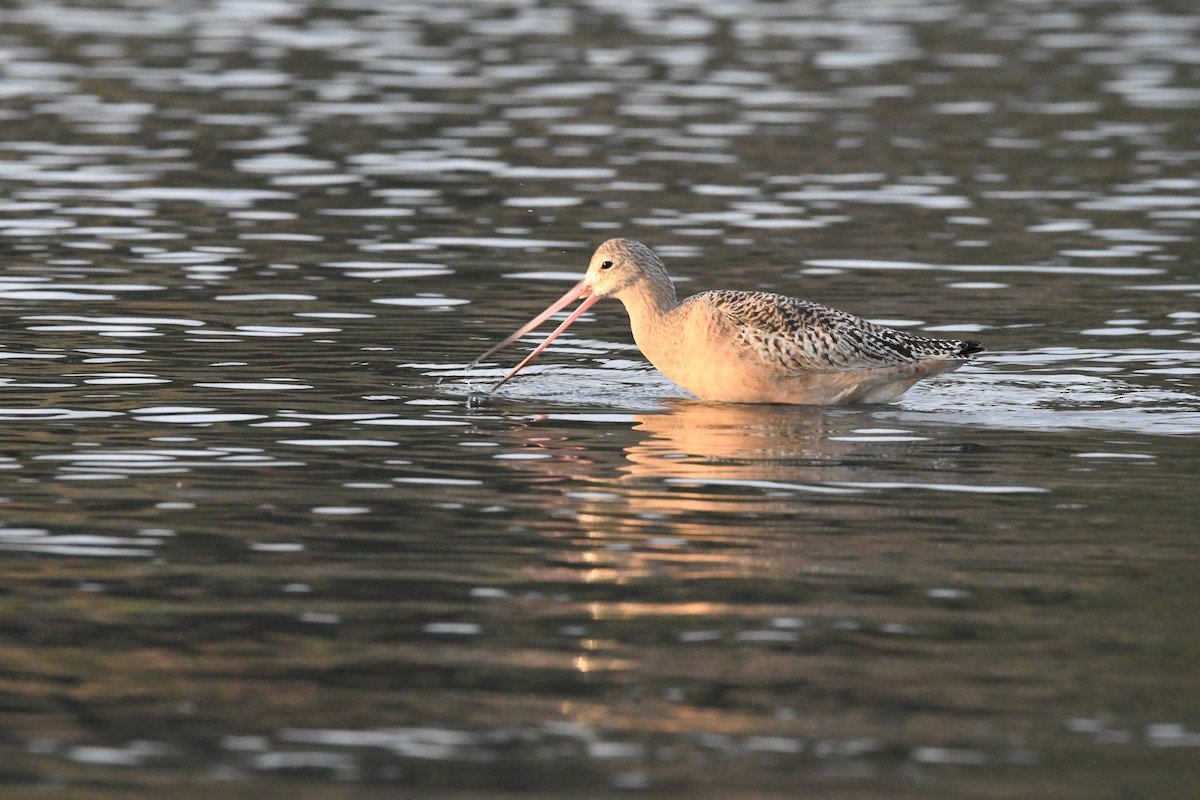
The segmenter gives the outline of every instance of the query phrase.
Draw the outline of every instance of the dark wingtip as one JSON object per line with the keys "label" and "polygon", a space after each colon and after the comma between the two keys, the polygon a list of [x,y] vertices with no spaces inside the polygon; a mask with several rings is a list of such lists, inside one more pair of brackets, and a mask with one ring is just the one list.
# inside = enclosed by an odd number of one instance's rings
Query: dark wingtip
{"label": "dark wingtip", "polygon": [[986,347],[979,341],[973,340],[962,341],[957,356],[971,356],[985,351]]}

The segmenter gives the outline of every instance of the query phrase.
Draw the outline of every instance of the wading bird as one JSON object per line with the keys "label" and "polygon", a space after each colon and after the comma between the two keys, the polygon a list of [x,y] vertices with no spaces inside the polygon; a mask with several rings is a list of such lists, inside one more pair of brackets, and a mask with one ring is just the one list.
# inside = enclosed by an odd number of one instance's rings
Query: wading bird
{"label": "wading bird", "polygon": [[892,401],[921,379],[953,370],[984,349],[980,342],[928,338],[885,327],[815,303],[775,293],[720,290],[700,293],[679,302],[664,264],[652,250],[639,242],[619,238],[606,241],[593,254],[584,279],[538,316],[475,360],[472,367],[518,339],[579,298],[584,301],[540,344],[491,390],[507,382],[597,301],[610,296],[622,302],[629,316],[634,340],[644,356],[670,380],[705,401],[826,405]]}

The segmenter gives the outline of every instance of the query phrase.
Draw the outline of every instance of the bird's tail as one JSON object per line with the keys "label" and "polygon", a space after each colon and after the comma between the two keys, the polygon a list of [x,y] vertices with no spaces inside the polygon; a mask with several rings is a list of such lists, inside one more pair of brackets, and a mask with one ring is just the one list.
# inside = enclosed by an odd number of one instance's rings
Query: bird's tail
{"label": "bird's tail", "polygon": [[960,347],[955,355],[959,357],[969,357],[985,351],[986,347],[979,341],[975,340],[966,340],[959,342]]}

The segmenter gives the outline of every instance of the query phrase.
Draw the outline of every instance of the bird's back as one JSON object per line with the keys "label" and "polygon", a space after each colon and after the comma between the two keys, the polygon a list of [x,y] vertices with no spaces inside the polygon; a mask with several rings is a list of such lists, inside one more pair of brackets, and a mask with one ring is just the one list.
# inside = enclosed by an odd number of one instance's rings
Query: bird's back
{"label": "bird's back", "polygon": [[726,320],[734,327],[740,344],[789,373],[829,372],[901,366],[936,359],[965,359],[985,348],[977,341],[949,340],[918,336],[869,322],[853,315],[815,303],[780,294],[764,292],[710,291],[689,298],[688,303],[701,303]]}

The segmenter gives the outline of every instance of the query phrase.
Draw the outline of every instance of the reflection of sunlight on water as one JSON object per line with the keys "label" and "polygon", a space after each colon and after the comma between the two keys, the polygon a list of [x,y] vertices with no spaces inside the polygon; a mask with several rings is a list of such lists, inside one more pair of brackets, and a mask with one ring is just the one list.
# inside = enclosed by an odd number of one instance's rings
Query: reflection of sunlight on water
{"label": "reflection of sunlight on water", "polygon": [[[947,434],[922,422],[921,428],[879,428],[873,421],[878,409],[859,410],[717,404],[671,399],[659,412],[634,414],[631,433],[637,436],[617,453],[583,441],[544,436],[545,425],[579,420],[623,430],[629,423],[624,415],[550,414],[519,435],[541,458],[503,459],[507,469],[542,477],[541,485],[564,488],[549,501],[554,519],[570,520],[576,550],[532,573],[554,581],[576,581],[591,585],[636,585],[643,582],[739,579],[810,567],[793,552],[798,543],[847,527],[904,525],[902,520],[917,507],[930,518],[957,507],[956,495],[1014,499],[1047,492],[1044,486],[1015,483],[1012,478],[981,469],[972,449],[946,443]],[[593,613],[684,615],[722,612],[717,606],[654,603],[646,606],[593,604]]]}
{"label": "reflection of sunlight on water", "polygon": [[87,534],[51,534],[46,530],[0,527],[0,550],[25,553],[74,557],[110,557],[143,558],[155,556],[158,552],[155,548],[163,543],[164,535],[174,535],[169,531],[157,531],[152,535],[127,537]]}
{"label": "reflection of sunlight on water", "polygon": [[[957,371],[953,381],[913,388],[894,409],[878,411],[880,418],[902,421],[935,420],[950,423],[1014,429],[1056,430],[1085,429],[1183,435],[1200,432],[1200,394],[1145,385],[1142,376],[1179,368],[1167,365],[1199,364],[1197,352],[1154,350],[1105,351],[1052,348],[1042,351],[998,354],[988,359],[988,366]],[[1001,370],[988,369],[993,364],[1008,368]],[[1190,375],[1190,366],[1181,374]]]}

